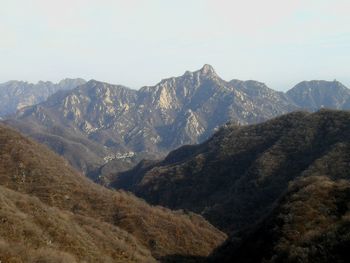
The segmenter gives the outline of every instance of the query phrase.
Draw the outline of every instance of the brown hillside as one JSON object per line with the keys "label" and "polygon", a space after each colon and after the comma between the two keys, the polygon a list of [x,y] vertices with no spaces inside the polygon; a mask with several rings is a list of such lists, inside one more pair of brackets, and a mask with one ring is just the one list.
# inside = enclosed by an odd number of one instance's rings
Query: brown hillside
{"label": "brown hillside", "polygon": [[75,214],[45,205],[37,198],[10,190],[0,186],[0,261],[8,263],[17,262],[64,262],[68,263],[81,262],[156,262],[149,251],[127,232],[113,225],[101,222],[95,219]]}
{"label": "brown hillside", "polygon": [[260,124],[246,126],[228,125],[216,133],[211,139],[200,145],[182,147],[170,153],[163,161],[156,163],[142,163],[132,170],[115,176],[112,186],[133,191],[139,196],[154,204],[163,205],[173,209],[186,209],[203,215],[214,225],[228,232],[238,231],[252,224],[270,212],[276,202],[287,190],[289,183],[300,176],[319,175],[325,175],[332,179],[350,179],[349,165],[350,161],[350,112],[323,110],[315,113],[294,112]]}
{"label": "brown hillside", "polygon": [[290,184],[288,191],[270,215],[256,226],[232,236],[224,245],[217,250],[211,258],[210,262],[234,262],[241,263],[269,262],[273,263],[280,262],[326,263],[331,262],[350,262],[350,256],[350,182],[343,180],[334,181],[325,176],[312,176],[301,178]]}
{"label": "brown hillside", "polygon": [[68,211],[78,215],[83,216],[119,227],[130,233],[145,246],[157,257],[175,254],[184,255],[194,255],[203,256],[207,255],[225,239],[225,235],[212,226],[199,216],[191,213],[185,214],[178,212],[173,212],[167,209],[159,207],[152,207],[128,193],[109,190],[95,184],[73,170],[64,160],[53,153],[45,147],[25,138],[18,133],[4,126],[0,126],[0,181],[3,186],[16,191],[38,197],[44,204]]}
{"label": "brown hillside", "polygon": [[117,175],[114,180],[114,186],[129,189],[153,203],[167,206],[171,208],[182,208],[200,213],[216,226],[226,231],[230,236],[229,240],[212,255],[211,260],[215,262],[230,262],[245,263],[276,262],[305,263],[350,262],[350,216],[350,113],[345,111],[322,110],[316,113],[295,112],[260,124],[247,126],[227,125],[215,134],[211,139],[200,145],[182,147],[170,153],[162,162],[143,162],[130,171]]}

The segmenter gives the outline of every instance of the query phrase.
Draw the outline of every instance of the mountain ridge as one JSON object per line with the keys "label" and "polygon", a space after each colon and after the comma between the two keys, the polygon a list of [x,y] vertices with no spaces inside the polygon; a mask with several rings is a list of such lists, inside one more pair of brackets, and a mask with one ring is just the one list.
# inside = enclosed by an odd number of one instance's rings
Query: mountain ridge
{"label": "mountain ridge", "polygon": [[333,81],[314,80],[310,81],[304,81],[299,83],[287,92],[286,93],[294,102],[296,104],[302,108],[312,111],[314,111],[320,108],[345,109],[350,109],[350,90],[346,86],[339,82],[335,80]]}
{"label": "mountain ridge", "polygon": [[209,139],[201,144],[183,146],[169,153],[162,161],[143,161],[131,170],[116,174],[109,187],[128,190],[143,198],[152,204],[158,204],[174,209],[182,209],[199,213],[214,225],[229,235],[228,240],[209,257],[208,262],[346,262],[350,257],[347,247],[350,243],[348,234],[350,229],[350,175],[349,171],[350,155],[350,112],[322,109],[314,113],[299,111],[280,116],[262,123],[245,126],[230,123],[224,126]]}
{"label": "mountain ridge", "polygon": [[[88,140],[93,144],[99,144],[97,152],[101,153],[91,157],[95,162],[88,161],[82,153],[78,154],[83,161],[82,165],[78,164],[72,159],[70,163],[87,174],[97,174],[97,170],[104,164],[103,159],[115,154],[122,155],[134,152],[135,158],[134,164],[146,156],[161,157],[170,150],[182,145],[200,142],[207,138],[220,126],[232,119],[242,123],[258,122],[297,108],[283,94],[272,90],[262,83],[254,82],[239,82],[232,83],[222,80],[211,66],[205,64],[201,69],[193,72],[188,72],[179,77],[164,79],[154,86],[146,86],[137,91],[125,87],[92,80],[72,90],[53,95],[40,104],[22,109],[14,118],[10,118],[6,123],[39,140],[48,144],[54,150],[58,150],[50,142],[53,134],[65,148],[69,148],[69,143],[82,144],[78,141]],[[88,148],[90,152],[94,152],[86,143],[77,148]],[[57,129],[65,131],[66,136],[56,132]],[[254,87],[260,92],[247,92]],[[82,138],[77,140],[73,138]]]}
{"label": "mountain ridge", "polygon": [[[55,227],[61,227],[64,234],[60,234],[48,227],[44,217],[37,226],[51,236],[53,244],[59,245],[65,252],[69,251],[82,260],[79,254],[80,250],[65,243],[67,232],[66,223],[71,222],[75,227],[82,223],[89,233],[90,238],[97,238],[103,230],[103,226],[120,235],[121,239],[126,238],[127,243],[139,246],[137,253],[142,256],[150,257],[150,251],[153,257],[159,258],[177,254],[187,256],[206,256],[225,239],[225,235],[208,223],[201,217],[193,213],[184,213],[180,211],[173,211],[160,207],[153,207],[129,193],[122,191],[113,191],[92,182],[83,175],[78,173],[69,165],[67,161],[50,151],[46,146],[35,143],[30,139],[24,137],[17,132],[0,124],[0,176],[1,188],[6,188],[6,198],[15,203],[18,198],[35,207],[42,207],[42,215],[48,215],[53,219],[55,213],[62,213],[61,223]],[[13,236],[10,230],[15,228],[0,228],[6,233],[7,241],[11,243],[16,241],[23,245],[35,246],[35,242],[31,244],[25,231]],[[30,216],[30,209],[24,209],[26,205],[19,203],[15,207],[25,213],[34,225],[40,217],[40,213]],[[132,248],[125,248],[114,240],[111,244],[117,244],[119,248],[114,252],[124,252],[128,257],[132,257]],[[105,249],[103,243],[98,245],[100,253],[104,251],[113,259],[113,248],[108,245]],[[0,222],[6,222],[10,220],[10,213],[0,209],[7,217]],[[86,243],[79,243],[78,247],[91,247],[91,241]],[[108,239],[113,239],[113,235],[108,234],[103,241],[109,243]],[[97,226],[91,229],[94,224],[101,224],[101,230]],[[73,238],[75,243],[79,241],[78,236]],[[80,234],[75,228],[74,233]],[[89,262],[96,262],[90,259]]]}
{"label": "mountain ridge", "polygon": [[[218,131],[208,140],[201,144],[189,146],[183,146],[169,154],[162,161],[143,162],[131,170],[118,174],[112,181],[111,186],[128,190],[154,204],[160,204],[173,208],[189,209],[203,215],[215,225],[227,230],[231,228],[230,224],[232,220],[236,222],[236,226],[243,226],[247,223],[255,220],[254,213],[250,212],[250,219],[238,216],[232,212],[233,219],[224,211],[236,204],[238,210],[243,207],[243,200],[236,203],[237,195],[241,194],[240,199],[247,198],[245,210],[249,207],[247,203],[252,204],[264,200],[268,202],[255,211],[264,211],[271,200],[273,193],[277,194],[285,186],[287,181],[303,172],[311,171],[315,161],[336,151],[344,151],[344,158],[347,158],[347,147],[341,148],[341,143],[347,143],[349,139],[346,133],[350,126],[350,116],[348,112],[322,110],[316,113],[296,112],[287,114],[260,124],[241,126],[234,124],[229,124]],[[250,186],[257,191],[266,191],[257,187],[261,184],[271,190],[270,194],[263,193],[265,199],[257,200],[250,200],[255,197],[244,191],[246,187]],[[342,179],[347,174],[343,171],[336,176],[332,170],[332,175]],[[224,193],[233,193],[231,198],[224,197]],[[197,192],[192,190],[192,185],[196,185]],[[304,144],[302,145],[292,142],[298,140]],[[298,161],[297,152],[301,156]],[[269,187],[268,182],[274,185]]]}
{"label": "mountain ridge", "polygon": [[0,117],[13,114],[18,110],[25,107],[37,104],[47,99],[51,95],[60,90],[69,90],[74,88],[87,82],[83,79],[79,78],[74,79],[66,78],[58,82],[59,83],[54,83],[50,81],[38,81],[36,84],[25,81],[18,81],[14,80],[5,82],[0,84]]}
{"label": "mountain ridge", "polygon": [[[307,83],[317,91],[320,84],[322,92],[321,98],[329,98],[330,88],[319,81],[303,82],[286,93],[273,90],[261,82],[250,80],[245,81],[235,80],[225,81],[219,77],[212,66],[207,64],[195,72],[186,71],[182,76],[164,79],[153,86],[145,86],[135,90],[123,86],[92,80],[72,90],[58,92],[39,104],[22,109],[13,117],[5,122],[39,141],[45,143],[53,150],[67,158],[73,166],[93,179],[107,184],[114,169],[121,171],[130,168],[145,158],[160,159],[170,151],[183,145],[199,143],[207,139],[221,126],[230,121],[244,125],[258,123],[295,110],[320,108],[325,103],[317,103],[315,107],[311,105],[307,106],[302,103],[302,97],[311,98],[315,93],[301,96],[297,91]],[[335,95],[328,107],[338,108],[337,98],[344,100],[345,95]],[[345,86],[338,84],[344,92],[350,94]],[[350,104],[342,103],[345,108]],[[115,156],[126,156],[123,159]]]}

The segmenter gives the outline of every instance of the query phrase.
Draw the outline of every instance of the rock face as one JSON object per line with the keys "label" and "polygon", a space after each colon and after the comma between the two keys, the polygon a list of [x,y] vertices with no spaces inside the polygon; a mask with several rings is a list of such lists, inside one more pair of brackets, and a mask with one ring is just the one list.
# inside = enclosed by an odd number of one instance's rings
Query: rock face
{"label": "rock face", "polygon": [[[16,118],[7,122],[18,128],[23,132],[47,144],[57,152],[67,157],[73,165],[87,173],[98,174],[95,168],[103,165],[106,158],[110,160],[109,156],[123,156],[128,153],[136,153],[132,156],[136,161],[143,157],[161,156],[171,150],[185,144],[191,144],[200,142],[208,138],[216,129],[230,120],[241,124],[256,123],[296,109],[296,107],[285,94],[269,89],[265,84],[254,81],[243,81],[235,80],[228,82],[221,79],[210,65],[206,65],[201,69],[194,72],[187,72],[182,76],[163,80],[155,86],[149,87],[144,87],[137,91],[121,86],[104,83],[92,80],[81,86],[69,92],[60,92],[52,96],[46,101],[37,105],[23,109],[17,114]],[[75,152],[86,152],[78,154],[79,160],[73,160],[70,151],[71,145],[76,145]]]}
{"label": "rock face", "polygon": [[21,109],[16,116],[6,122],[39,141],[45,143],[53,150],[67,158],[74,167],[82,171],[90,177],[107,184],[109,176],[116,170],[120,171],[130,168],[143,158],[161,158],[170,151],[182,145],[199,143],[207,139],[221,126],[230,121],[240,125],[258,123],[289,112],[304,108],[313,111],[322,107],[339,108],[343,109],[349,106],[349,90],[338,82],[315,81],[302,83],[286,93],[274,91],[258,81],[222,80],[210,65],[204,65],[200,70],[193,72],[186,71],[182,76],[165,79],[154,86],[147,86],[135,91],[123,86],[110,84],[92,80],[72,90],[57,92],[42,103]]}
{"label": "rock face", "polygon": [[325,175],[335,180],[342,179],[350,180],[350,175],[347,166],[350,161],[349,157],[350,147],[350,113],[323,110],[316,113],[297,112],[288,114],[258,125],[240,126],[230,124],[220,130],[210,139],[202,144],[190,146],[184,146],[170,153],[163,161],[150,163],[142,162],[132,170],[119,174],[112,183],[112,187],[125,189],[131,191],[153,204],[160,204],[171,208],[192,210],[203,215],[213,224],[228,232],[241,229],[257,221],[260,217],[268,212],[288,187],[289,182],[300,176],[309,175]]}
{"label": "rock face", "polygon": [[350,90],[338,81],[318,81],[305,81],[298,84],[293,88],[286,93],[286,94],[294,103],[300,107],[311,111],[315,111],[321,108],[340,109],[346,110],[350,108]]}
{"label": "rock face", "polygon": [[166,258],[174,255],[191,256],[207,256],[210,252],[224,241],[225,235],[207,222],[200,216],[193,213],[174,212],[164,208],[151,206],[129,193],[109,190],[92,182],[84,176],[78,173],[62,158],[53,153],[46,147],[33,142],[11,129],[0,124],[0,233],[0,260],[7,262],[156,262],[155,258]]}
{"label": "rock face", "polygon": [[20,81],[11,81],[4,83],[0,84],[0,117],[3,117],[7,115],[14,114],[18,110],[28,106],[34,105],[43,101],[47,99],[51,95],[55,93],[60,90],[70,90],[76,87],[85,83],[85,80],[81,79],[65,79],[56,84],[50,82],[46,82],[40,81],[36,84]]}

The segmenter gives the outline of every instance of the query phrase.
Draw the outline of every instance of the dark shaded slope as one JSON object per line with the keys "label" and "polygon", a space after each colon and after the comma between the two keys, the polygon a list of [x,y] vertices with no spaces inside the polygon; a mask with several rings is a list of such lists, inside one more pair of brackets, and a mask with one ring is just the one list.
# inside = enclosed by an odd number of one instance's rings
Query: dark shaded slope
{"label": "dark shaded slope", "polygon": [[145,163],[139,165],[131,171],[117,175],[111,186],[130,190],[154,204],[159,204],[174,208],[181,208],[200,213],[215,225],[230,233],[241,230],[270,213],[276,202],[287,190],[288,184],[299,176],[317,173],[324,174],[333,179],[349,179],[348,163],[350,162],[350,113],[346,112],[323,110],[313,114],[298,112],[289,114],[258,125],[244,126],[229,125],[221,129],[208,141],[200,145],[183,147],[171,153],[161,162],[149,164]]}
{"label": "dark shaded slope", "polygon": [[228,241],[211,256],[209,262],[242,262],[246,263],[265,262],[312,262],[316,263],[339,262],[349,262],[350,258],[350,185],[349,181],[342,180],[334,181],[327,177],[318,175],[301,178],[290,184],[287,192],[269,216],[261,222],[254,226],[230,237]]}

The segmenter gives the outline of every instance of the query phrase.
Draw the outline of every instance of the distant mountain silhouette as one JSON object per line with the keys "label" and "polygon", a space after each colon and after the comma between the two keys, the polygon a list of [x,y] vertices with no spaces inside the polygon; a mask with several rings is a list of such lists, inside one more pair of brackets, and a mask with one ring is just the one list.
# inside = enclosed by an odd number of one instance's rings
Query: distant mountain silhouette
{"label": "distant mountain silhouette", "polygon": [[34,84],[22,81],[9,81],[5,83],[0,84],[0,117],[16,113],[16,111],[25,107],[34,105],[39,103],[47,99],[51,95],[55,93],[60,90],[70,90],[76,87],[85,83],[86,81],[82,79],[65,79],[56,84],[49,81],[45,82],[40,80],[37,84]]}
{"label": "distant mountain silhouette", "polygon": [[311,111],[315,111],[321,108],[337,109],[344,110],[350,109],[350,90],[338,81],[305,81],[300,83],[286,93],[287,95],[294,103],[300,107]]}

